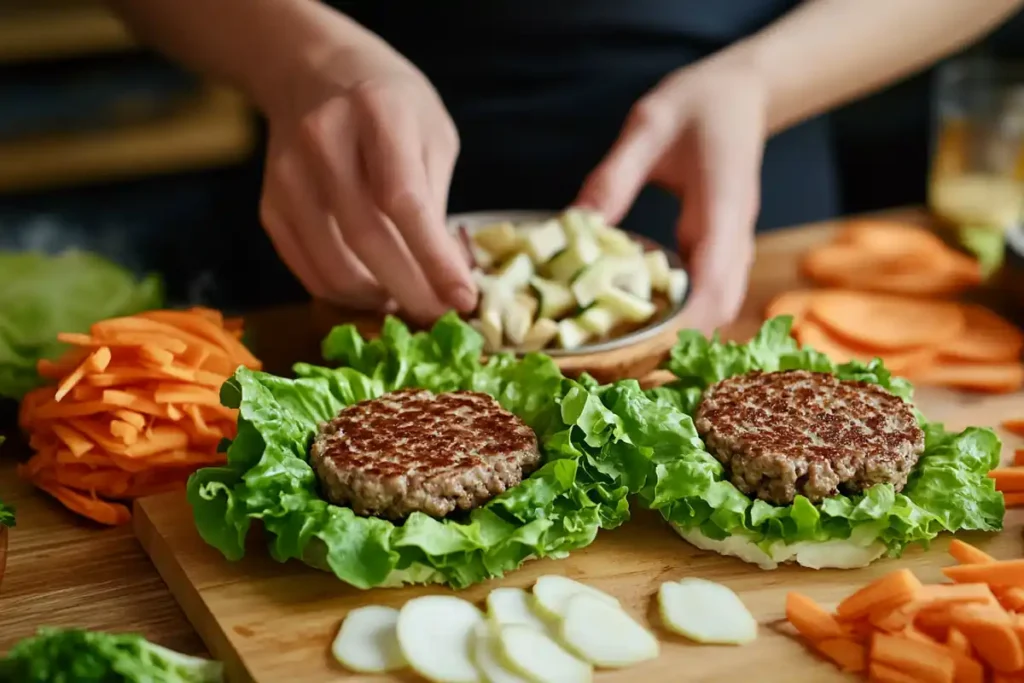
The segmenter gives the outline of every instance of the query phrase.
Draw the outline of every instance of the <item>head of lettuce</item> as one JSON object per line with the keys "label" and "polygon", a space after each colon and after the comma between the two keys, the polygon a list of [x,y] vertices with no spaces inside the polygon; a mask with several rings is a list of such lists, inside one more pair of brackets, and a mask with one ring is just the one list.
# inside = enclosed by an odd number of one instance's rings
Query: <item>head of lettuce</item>
{"label": "head of lettuce", "polygon": [[[453,313],[439,320],[430,332],[411,333],[398,319],[388,318],[379,338],[367,342],[349,325],[335,328],[323,344],[324,356],[341,364],[337,369],[298,364],[292,380],[240,368],[221,391],[222,402],[239,409],[237,438],[227,446],[227,465],[199,470],[189,479],[188,496],[200,535],[230,559],[242,558],[250,525],[259,521],[269,537],[270,552],[279,562],[294,558],[331,572],[346,583],[361,588],[408,583],[440,582],[460,588],[513,570],[529,558],[559,558],[592,542],[599,529],[616,527],[628,518],[627,496],[646,481],[648,464],[638,449],[659,449],[658,434],[647,426],[659,423],[660,406],[646,398],[635,381],[602,388],[566,379],[549,357],[536,353],[520,358],[501,353],[481,362],[483,339]],[[462,518],[438,519],[416,511],[399,523],[359,514],[323,499],[308,453],[320,423],[332,419],[343,407],[411,386],[439,393],[467,389],[494,396],[503,408],[517,415],[538,435],[542,464],[527,478]]]}
{"label": "head of lettuce", "polygon": [[151,276],[139,281],[127,270],[97,255],[84,252],[70,251],[57,256],[31,252],[0,252],[0,397],[18,399],[41,382],[36,370],[38,360],[59,358],[66,347],[56,339],[61,332],[87,332],[91,324],[101,320],[159,307],[162,300],[162,285],[158,277]]}
{"label": "head of lettuce", "polygon": [[809,349],[800,349],[790,335],[791,317],[780,317],[767,321],[758,334],[747,344],[726,343],[689,331],[681,333],[667,364],[678,380],[648,392],[649,397],[688,416],[680,423],[690,437],[689,448],[668,458],[652,458],[651,476],[641,493],[642,502],[659,512],[685,538],[698,547],[737,557],[770,569],[786,561],[817,568],[862,566],[885,554],[898,555],[909,543],[929,541],[940,533],[964,530],[995,531],[1001,529],[1005,503],[986,474],[999,463],[1001,444],[993,430],[973,427],[953,433],[915,413],[924,435],[924,449],[900,492],[882,482],[854,495],[833,495],[816,504],[798,494],[789,505],[775,505],[743,494],[730,480],[730,475],[701,441],[690,418],[695,415],[706,389],[721,380],[755,371],[805,370],[877,385],[909,403],[912,391],[907,381],[891,376],[881,362],[833,364],[826,356]]}

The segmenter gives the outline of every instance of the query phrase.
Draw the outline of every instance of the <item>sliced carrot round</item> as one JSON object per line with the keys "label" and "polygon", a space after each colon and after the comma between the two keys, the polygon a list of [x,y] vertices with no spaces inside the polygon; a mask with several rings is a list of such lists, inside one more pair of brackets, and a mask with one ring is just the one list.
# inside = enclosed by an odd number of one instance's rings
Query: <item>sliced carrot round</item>
{"label": "sliced carrot round", "polygon": [[907,377],[917,384],[947,387],[989,393],[1012,393],[1024,388],[1024,367],[1019,362],[1009,363],[969,363],[940,360],[926,367],[914,369]]}
{"label": "sliced carrot round", "polygon": [[811,289],[802,289],[785,292],[776,296],[770,301],[765,310],[765,315],[767,319],[785,315],[792,316],[793,321],[792,329],[797,329],[805,320],[810,301],[819,291]]}
{"label": "sliced carrot round", "polygon": [[915,349],[879,352],[855,345],[838,338],[822,326],[808,320],[803,323],[795,335],[800,343],[824,354],[835,363],[843,363],[854,361],[869,362],[875,358],[881,358],[889,371],[896,374],[903,374],[915,370],[921,370],[933,362],[936,356],[935,350],[927,347]]}
{"label": "sliced carrot round", "polygon": [[959,335],[942,346],[940,350],[941,355],[949,359],[976,362],[989,362],[1012,361],[1019,359],[1024,348],[1024,332],[1010,322],[985,307],[974,304],[961,304],[961,310],[965,321],[964,330]]}
{"label": "sliced carrot round", "polygon": [[837,335],[864,347],[881,350],[894,350],[937,346],[955,338],[964,327],[964,318],[959,307],[952,303],[849,291],[834,291],[815,296],[810,305],[810,311],[815,318]]}

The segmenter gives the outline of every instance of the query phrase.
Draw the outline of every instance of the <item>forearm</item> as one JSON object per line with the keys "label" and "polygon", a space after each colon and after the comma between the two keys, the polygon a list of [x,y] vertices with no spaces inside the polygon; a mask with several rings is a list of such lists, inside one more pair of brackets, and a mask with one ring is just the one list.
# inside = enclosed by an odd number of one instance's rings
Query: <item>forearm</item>
{"label": "forearm", "polygon": [[1024,6],[1023,0],[808,0],[804,5],[764,30],[716,55],[712,60],[738,63],[753,69],[765,85],[768,101],[768,128],[775,132],[828,110],[915,72],[983,35]]}
{"label": "forearm", "polygon": [[278,89],[301,67],[329,59],[328,53],[348,48],[354,50],[378,40],[353,21],[315,0],[109,0],[110,4],[143,41],[189,67],[227,81],[241,89],[265,110]]}

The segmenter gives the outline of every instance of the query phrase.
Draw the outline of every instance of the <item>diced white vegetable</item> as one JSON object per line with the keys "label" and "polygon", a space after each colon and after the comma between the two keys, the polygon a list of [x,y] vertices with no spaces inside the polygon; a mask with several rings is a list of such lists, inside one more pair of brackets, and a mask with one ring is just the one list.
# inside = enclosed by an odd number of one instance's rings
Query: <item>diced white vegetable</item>
{"label": "diced white vegetable", "polygon": [[602,252],[596,241],[591,238],[584,238],[572,244],[556,256],[545,265],[544,269],[550,278],[559,282],[569,282],[585,267],[601,258]]}
{"label": "diced white vegetable", "polygon": [[658,657],[659,645],[657,638],[635,621],[620,607],[586,593],[580,593],[569,599],[561,626],[561,640],[578,656],[596,666],[609,668],[627,666]]}
{"label": "diced white vegetable", "polygon": [[416,672],[434,683],[479,683],[481,678],[472,660],[471,648],[474,632],[478,624],[484,623],[484,615],[472,604],[454,596],[432,595],[412,599],[404,605],[399,614],[397,625],[397,635],[402,653],[409,664]]}
{"label": "diced white vegetable", "polygon": [[589,265],[572,281],[571,289],[579,305],[585,307],[591,305],[599,294],[611,285],[612,279],[617,273],[611,268],[614,262],[608,257],[603,257]]}
{"label": "diced white vegetable", "polygon": [[488,252],[496,260],[501,260],[516,250],[519,246],[520,237],[512,222],[503,222],[480,228],[472,233],[472,241]]}
{"label": "diced white vegetable", "polygon": [[519,348],[523,351],[538,351],[548,346],[558,333],[559,329],[558,323],[548,318],[539,318],[534,323]]}
{"label": "diced white vegetable", "polygon": [[606,337],[614,327],[621,321],[621,317],[614,311],[611,308],[598,304],[589,308],[578,316],[577,320],[581,326],[593,335],[599,337]]}
{"label": "diced white vegetable", "polygon": [[407,664],[398,643],[396,627],[400,611],[389,607],[379,606],[367,606],[351,610],[346,616],[332,645],[332,653],[338,662],[352,671],[366,673],[381,673],[404,668]]}
{"label": "diced white vegetable", "polygon": [[619,608],[619,601],[612,596],[590,586],[559,575],[546,575],[538,578],[534,585],[532,590],[538,606],[547,616],[560,618],[564,616],[567,605],[571,598],[580,594],[587,594],[604,601],[613,606]]}
{"label": "diced white vegetable", "polygon": [[482,623],[475,626],[473,645],[473,659],[478,669],[488,683],[530,683],[528,680],[512,670],[505,665],[498,633],[490,624]]}
{"label": "diced white vegetable", "polygon": [[571,208],[562,213],[560,220],[565,234],[570,245],[575,245],[583,241],[590,241],[596,243],[595,227],[604,225],[603,217],[594,212],[576,208]]}
{"label": "diced white vegetable", "polygon": [[534,269],[533,264],[528,255],[524,253],[519,253],[514,256],[499,269],[496,278],[500,285],[514,291],[519,290],[527,284],[534,273]]}
{"label": "diced white vegetable", "polygon": [[611,255],[632,257],[639,256],[643,253],[643,247],[629,236],[625,231],[617,228],[603,225],[595,230],[596,239],[604,252]]}
{"label": "diced white vegetable", "polygon": [[500,628],[499,637],[504,657],[515,670],[535,683],[589,683],[592,679],[592,667],[566,651],[547,634],[527,626],[517,625],[509,625]]}
{"label": "diced white vegetable", "polygon": [[679,269],[671,269],[669,273],[669,285],[666,292],[670,302],[674,305],[679,305],[685,298],[689,283],[688,276],[685,270]]}
{"label": "diced white vegetable", "polygon": [[741,644],[753,641],[757,636],[757,623],[736,594],[726,586],[702,579],[686,578],[679,582],[667,582],[661,585],[658,596],[661,615],[666,628],[700,643],[713,644]]}
{"label": "diced white vegetable", "polygon": [[597,304],[612,311],[622,320],[634,323],[641,323],[646,321],[656,314],[657,309],[654,303],[643,299],[615,287],[610,287],[603,291],[597,298]]}
{"label": "diced white vegetable", "polygon": [[483,270],[478,268],[471,271],[474,282],[480,290],[487,290],[494,286],[496,282],[496,278],[493,276],[488,274]]}
{"label": "diced white vegetable", "polygon": [[484,337],[486,345],[493,351],[504,347],[504,333],[503,312],[506,301],[512,297],[495,285],[494,287],[483,290],[478,310],[479,330]]}
{"label": "diced white vegetable", "polygon": [[557,337],[559,346],[563,349],[573,349],[583,345],[590,336],[590,332],[583,328],[578,322],[573,319],[564,319],[558,322],[558,326]]}
{"label": "diced white vegetable", "polygon": [[650,278],[643,260],[641,256],[631,257],[609,257],[609,270],[611,274],[611,283],[616,286],[644,300],[650,300],[652,287]]}
{"label": "diced white vegetable", "polygon": [[559,282],[536,276],[530,279],[529,283],[535,292],[539,301],[538,317],[545,318],[559,319],[574,309],[576,304],[572,291],[565,285]]}
{"label": "diced white vegetable", "polygon": [[521,588],[507,587],[493,589],[488,595],[486,601],[489,619],[499,625],[519,624],[533,627],[543,631],[547,628],[546,622],[540,617],[535,609],[535,597]]}
{"label": "diced white vegetable", "polygon": [[488,251],[475,242],[470,242],[469,248],[476,266],[476,267],[484,269],[490,268],[495,264],[496,258]]}
{"label": "diced white vegetable", "polygon": [[648,273],[653,289],[659,292],[667,292],[669,285],[669,277],[670,265],[666,253],[659,249],[646,252],[643,257],[646,269]]}
{"label": "diced white vegetable", "polygon": [[560,223],[556,220],[549,220],[539,225],[521,230],[521,238],[526,252],[537,266],[544,263],[567,247],[567,238]]}
{"label": "diced white vegetable", "polygon": [[532,327],[534,313],[537,308],[537,299],[523,292],[515,295],[504,309],[502,319],[505,335],[510,343],[517,346],[521,344]]}

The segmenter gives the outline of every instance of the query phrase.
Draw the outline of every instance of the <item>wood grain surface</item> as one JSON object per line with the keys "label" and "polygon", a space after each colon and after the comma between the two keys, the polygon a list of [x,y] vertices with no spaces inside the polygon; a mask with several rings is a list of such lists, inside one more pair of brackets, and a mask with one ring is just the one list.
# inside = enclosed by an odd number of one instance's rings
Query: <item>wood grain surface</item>
{"label": "wood grain surface", "polygon": [[[206,650],[129,529],[104,529],[79,519],[14,477],[14,461],[19,451],[16,439],[5,444],[0,455],[0,498],[17,506],[19,526],[11,533],[7,571],[0,586],[0,652],[44,624],[74,625],[98,629],[139,631],[154,641],[187,652],[201,654]],[[219,560],[216,551],[202,545],[171,562],[197,567],[196,584],[215,591],[231,605],[259,604],[258,610],[281,610],[292,622],[263,623],[234,614],[222,639],[206,632],[207,643],[220,653],[228,640],[242,640],[256,647],[279,641],[296,667],[307,659],[329,675],[324,679],[287,678],[289,665],[272,665],[263,676],[287,676],[255,680],[354,680],[329,667],[324,648],[348,605],[361,601],[401,602],[404,592],[351,593],[323,575],[299,565],[277,565],[257,549],[243,566]],[[603,534],[594,546],[560,563],[537,562],[509,578],[513,585],[524,585],[542,571],[576,574],[621,595],[639,616],[646,616],[645,597],[664,579],[708,571],[741,590],[764,623],[779,617],[784,584],[795,576],[820,598],[833,599],[891,562],[863,572],[761,572],[734,561],[693,551],[655,520],[640,513],[627,528]],[[626,671],[632,681],[654,673],[652,680],[721,680],[733,673],[750,678],[751,665],[769,676],[778,662],[814,662],[795,644],[764,631],[762,642],[741,650],[695,650],[674,639],[666,644],[664,657],[649,668]],[[757,328],[764,305],[777,292],[800,286],[794,267],[799,252],[827,238],[832,228],[826,225],[777,232],[758,240],[758,257],[742,317],[725,335],[743,339]],[[272,372],[286,372],[292,361],[317,361],[319,340],[331,325],[343,320],[335,310],[312,306],[267,311],[250,317],[255,348]],[[926,414],[954,425],[993,424],[1005,416],[1024,414],[1024,396],[982,397],[923,389],[918,396]],[[1015,512],[1008,516],[1008,530],[989,542],[989,549],[1001,556],[1020,556],[1022,519]],[[190,529],[185,513],[175,512],[176,520],[159,521],[174,500],[153,501],[151,521],[183,533],[187,547]],[[927,569],[922,578],[935,578],[944,542],[931,555],[916,551],[903,560]],[[218,589],[216,576],[236,576],[241,570],[252,571],[252,581],[229,581]],[[826,680],[832,669],[819,665],[806,680]],[[610,565],[593,558],[621,558],[626,545],[631,549],[628,561]],[[13,412],[0,416],[0,431],[12,432]],[[723,668],[697,664],[713,654]],[[357,321],[368,332],[375,323],[363,317]],[[756,680],[798,680],[775,669],[780,678]]]}

